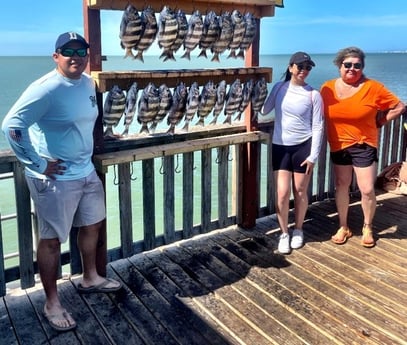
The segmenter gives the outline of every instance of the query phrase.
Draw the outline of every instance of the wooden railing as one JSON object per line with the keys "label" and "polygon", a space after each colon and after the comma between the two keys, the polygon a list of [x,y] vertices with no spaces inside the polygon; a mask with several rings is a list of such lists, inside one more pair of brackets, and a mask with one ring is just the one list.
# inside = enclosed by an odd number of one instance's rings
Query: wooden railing
{"label": "wooden railing", "polygon": [[[245,193],[242,177],[242,153],[247,149],[247,145],[259,145],[257,176],[258,218],[274,213],[274,200],[273,177],[271,166],[271,141],[269,137],[272,129],[271,125],[259,125],[260,131],[246,132],[246,126],[230,126],[221,130],[187,136],[178,141],[139,145],[136,149],[127,146],[119,150],[109,146],[109,152],[96,155],[93,160],[101,176],[114,173],[114,182],[105,186],[111,190],[116,189],[119,197],[118,204],[115,200],[107,199],[107,209],[118,209],[119,219],[117,224],[112,223],[108,211],[107,224],[108,237],[120,237],[119,246],[108,245],[108,262],[127,257],[139,252],[234,224],[242,224],[242,199]],[[35,256],[35,215],[32,210],[22,166],[9,151],[0,153],[0,175],[14,183],[16,210],[16,231],[18,235],[19,265],[11,265],[3,259],[8,253],[7,243],[0,241],[0,295],[6,295],[6,283],[19,280],[22,288],[34,286],[34,275],[37,271]],[[381,130],[378,171],[392,162],[405,160],[406,141],[402,124],[404,118],[399,118]],[[322,150],[309,191],[310,202],[320,201],[333,196],[334,190],[331,167],[325,144]],[[70,239],[70,247],[61,254],[61,265],[69,265],[72,273],[80,272],[80,259],[75,243],[77,229],[73,229]],[[137,179],[141,178],[141,191],[134,188],[134,164],[142,164],[137,173]],[[0,236],[13,216],[2,214],[0,225]],[[162,200],[162,206],[158,205],[157,200]]]}

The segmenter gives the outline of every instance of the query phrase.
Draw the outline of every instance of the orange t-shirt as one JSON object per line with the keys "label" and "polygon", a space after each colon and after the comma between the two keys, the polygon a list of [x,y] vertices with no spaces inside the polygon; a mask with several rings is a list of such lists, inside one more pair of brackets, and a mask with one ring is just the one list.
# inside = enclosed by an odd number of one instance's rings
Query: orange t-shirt
{"label": "orange t-shirt", "polygon": [[328,81],[321,86],[321,95],[323,99],[327,138],[332,152],[338,151],[353,145],[365,143],[374,147],[378,148],[378,130],[376,126],[376,115],[378,110],[387,110],[395,107],[400,101],[395,95],[388,90],[380,83],[374,80],[367,79],[359,91],[349,98],[341,99],[335,94],[335,83],[336,79]]}

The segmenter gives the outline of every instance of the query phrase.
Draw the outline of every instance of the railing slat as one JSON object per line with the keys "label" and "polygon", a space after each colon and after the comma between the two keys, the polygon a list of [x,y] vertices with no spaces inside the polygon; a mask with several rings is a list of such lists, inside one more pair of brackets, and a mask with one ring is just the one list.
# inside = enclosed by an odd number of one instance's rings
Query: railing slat
{"label": "railing slat", "polygon": [[212,149],[201,150],[201,168],[202,166],[201,178],[201,233],[207,233],[210,229],[212,200],[211,196],[212,178]]}
{"label": "railing slat", "polygon": [[228,211],[228,205],[229,185],[228,183],[229,179],[228,169],[229,155],[229,146],[218,148],[217,162],[218,164],[218,212],[219,228],[225,227],[227,223]]}
{"label": "railing slat", "polygon": [[143,217],[144,239],[144,250],[152,250],[155,246],[156,229],[155,214],[155,196],[154,173],[154,159],[150,159],[142,161],[143,188]]}
{"label": "railing slat", "polygon": [[133,231],[132,222],[133,218],[132,215],[132,205],[131,184],[131,180],[130,163],[118,164],[118,178],[119,183],[118,187],[119,191],[120,217],[121,250],[122,250],[123,257],[130,257],[133,253],[133,245],[132,247],[133,240],[132,229]]}
{"label": "railing slat", "polygon": [[[2,224],[0,221],[0,297],[5,296],[6,294],[6,288],[5,271],[4,258],[3,245],[2,228]],[[0,220],[1,218],[1,213],[0,215]]]}
{"label": "railing slat", "polygon": [[167,156],[163,158],[163,165],[164,169],[163,174],[163,188],[162,195],[163,193],[164,213],[164,238],[166,244],[171,243],[175,241],[175,206],[174,202],[175,198],[174,193],[175,193],[174,186],[174,156]]}
{"label": "railing slat", "polygon": [[183,153],[183,230],[184,238],[188,238],[194,235],[193,221],[194,199],[193,178],[194,172],[194,152]]}
{"label": "railing slat", "polygon": [[19,235],[18,237],[20,260],[20,271],[21,287],[26,288],[34,286],[35,282],[34,277],[33,250],[33,240],[31,214],[31,204],[29,190],[24,175],[24,167],[19,163],[14,164],[14,177],[16,198],[17,218],[17,223]]}

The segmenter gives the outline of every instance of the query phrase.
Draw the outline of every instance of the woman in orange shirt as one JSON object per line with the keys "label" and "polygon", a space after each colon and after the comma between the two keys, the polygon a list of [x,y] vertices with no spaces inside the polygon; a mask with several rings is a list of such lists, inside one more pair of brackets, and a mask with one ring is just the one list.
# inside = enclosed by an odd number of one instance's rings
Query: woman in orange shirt
{"label": "woman in orange shirt", "polygon": [[[376,208],[376,199],[374,185],[376,178],[377,168],[378,128],[401,115],[405,109],[405,105],[379,82],[368,78],[363,73],[365,62],[365,53],[357,47],[349,47],[339,51],[333,63],[339,68],[340,77],[326,82],[321,86],[321,94],[323,99],[327,136],[330,147],[335,176],[335,196],[340,226],[336,234],[332,237],[332,241],[337,244],[343,244],[352,236],[352,232],[349,228],[347,222],[349,203],[349,189],[352,179],[352,173],[355,172],[357,184],[361,194],[361,202],[364,219],[361,244],[366,247],[372,247],[376,244],[372,231],[372,223]],[[380,119],[380,123],[376,123],[376,115],[378,110],[386,111],[386,115]]]}

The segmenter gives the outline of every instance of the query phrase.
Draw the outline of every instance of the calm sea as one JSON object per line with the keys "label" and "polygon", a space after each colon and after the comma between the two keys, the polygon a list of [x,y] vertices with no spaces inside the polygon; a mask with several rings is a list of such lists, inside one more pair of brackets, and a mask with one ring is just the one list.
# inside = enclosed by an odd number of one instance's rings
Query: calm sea
{"label": "calm sea", "polygon": [[[0,123],[9,109],[29,83],[54,68],[54,63],[51,57],[0,57]],[[367,55],[365,73],[369,77],[379,80],[400,97],[403,101],[407,101],[407,54],[399,53],[376,53]],[[125,59],[121,56],[108,56],[107,61],[103,62],[103,70],[147,70],[212,68],[243,67],[242,60],[227,59],[225,55],[221,55],[221,63],[215,63],[205,59],[192,56],[190,61],[178,57],[176,62],[163,62],[156,56],[146,56],[145,63],[129,59]],[[318,90],[324,81],[338,76],[337,68],[333,64],[334,55],[328,54],[313,54],[312,57],[316,64],[306,81]],[[273,83],[280,80],[285,71],[290,55],[265,55],[260,57],[260,66],[273,67]],[[14,199],[14,191],[9,180],[0,180],[0,213],[3,215],[15,213],[15,205],[9,201]],[[5,253],[9,253],[17,250],[17,239],[13,222],[3,222],[3,240],[6,245]],[[114,223],[118,220],[118,210],[113,208],[108,210],[108,219]],[[0,133],[0,151],[8,148],[2,133]],[[110,240],[110,246],[119,244],[119,234]],[[108,199],[117,199],[117,193],[108,191]],[[114,179],[113,172],[109,170],[110,180]]]}

